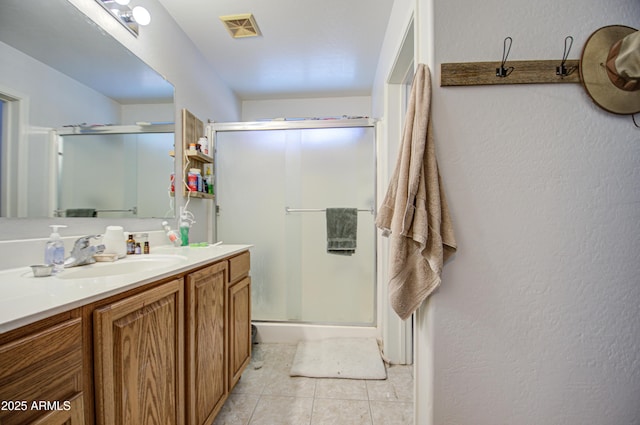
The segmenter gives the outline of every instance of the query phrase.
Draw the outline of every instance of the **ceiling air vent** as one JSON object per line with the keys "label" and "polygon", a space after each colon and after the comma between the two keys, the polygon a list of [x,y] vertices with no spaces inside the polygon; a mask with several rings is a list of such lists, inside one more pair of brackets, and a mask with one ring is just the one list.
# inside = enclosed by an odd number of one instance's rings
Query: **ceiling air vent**
{"label": "ceiling air vent", "polygon": [[220,16],[221,21],[222,21],[230,34],[234,38],[239,38],[259,36],[260,32],[252,14],[240,14],[238,15],[232,15]]}

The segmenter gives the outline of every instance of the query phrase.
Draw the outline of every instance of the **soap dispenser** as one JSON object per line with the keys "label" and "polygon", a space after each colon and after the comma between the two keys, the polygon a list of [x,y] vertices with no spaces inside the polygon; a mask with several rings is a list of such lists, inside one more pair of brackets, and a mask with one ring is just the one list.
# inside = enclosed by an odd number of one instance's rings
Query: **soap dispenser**
{"label": "soap dispenser", "polygon": [[64,270],[64,256],[65,258],[64,244],[58,232],[58,228],[65,228],[68,226],[62,225],[50,225],[52,232],[46,244],[45,251],[45,256],[44,260],[45,264],[53,264],[53,273],[58,273]]}

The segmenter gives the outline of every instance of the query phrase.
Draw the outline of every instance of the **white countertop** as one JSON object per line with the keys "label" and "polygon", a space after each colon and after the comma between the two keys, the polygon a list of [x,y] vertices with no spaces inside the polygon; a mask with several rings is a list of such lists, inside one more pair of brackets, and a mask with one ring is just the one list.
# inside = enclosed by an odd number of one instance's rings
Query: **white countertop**
{"label": "white countertop", "polygon": [[[154,248],[151,254],[130,256],[118,260],[114,263],[99,263],[66,269],[59,276],[41,277],[34,277],[30,266],[0,271],[0,334],[54,315],[125,291],[145,284],[191,270],[207,263],[233,255],[249,249],[252,245],[211,245],[207,247],[183,247],[161,246]],[[85,273],[89,270],[99,268],[139,261],[146,258],[160,261],[166,258],[167,262],[151,270],[142,270],[129,273],[98,277],[84,277],[73,279],[67,279],[73,273]]]}

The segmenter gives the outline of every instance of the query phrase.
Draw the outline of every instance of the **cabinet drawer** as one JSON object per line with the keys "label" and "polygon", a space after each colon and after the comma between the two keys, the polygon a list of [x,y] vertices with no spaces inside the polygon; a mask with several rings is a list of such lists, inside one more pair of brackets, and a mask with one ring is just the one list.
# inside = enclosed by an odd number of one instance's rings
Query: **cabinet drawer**
{"label": "cabinet drawer", "polygon": [[82,392],[82,365],[83,359],[81,318],[75,318],[39,332],[0,346],[0,400],[25,402],[27,409],[0,410],[0,424],[6,425],[30,423],[48,412],[32,408],[34,402],[47,401],[54,405],[62,406],[77,394]]}
{"label": "cabinet drawer", "polygon": [[230,282],[233,282],[248,274],[250,267],[250,255],[249,251],[247,251],[230,259],[229,260],[229,278]]}

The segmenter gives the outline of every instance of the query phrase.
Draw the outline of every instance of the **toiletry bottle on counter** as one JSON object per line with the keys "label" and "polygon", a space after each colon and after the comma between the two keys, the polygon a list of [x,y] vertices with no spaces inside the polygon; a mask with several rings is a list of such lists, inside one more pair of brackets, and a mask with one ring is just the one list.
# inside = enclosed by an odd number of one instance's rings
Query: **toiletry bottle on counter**
{"label": "toiletry bottle on counter", "polygon": [[127,254],[130,255],[135,254],[136,243],[134,239],[132,234],[129,234],[129,236],[126,242],[127,248]]}
{"label": "toiletry bottle on counter", "polygon": [[187,218],[185,214],[181,215],[180,226],[179,225],[180,230],[181,240],[182,246],[188,246],[189,244],[189,235],[190,223]]}
{"label": "toiletry bottle on counter", "polygon": [[175,246],[181,246],[181,241],[180,237],[177,232],[171,229],[167,221],[163,221],[162,226],[166,233],[166,235],[170,242]]}
{"label": "toiletry bottle on counter", "polygon": [[116,254],[120,258],[124,258],[127,253],[127,244],[124,235],[123,228],[120,226],[107,226],[103,238],[103,243],[105,246],[104,254]]}
{"label": "toiletry bottle on counter", "polygon": [[65,256],[64,245],[58,232],[58,228],[66,228],[66,225],[50,225],[52,232],[46,244],[45,251],[45,256],[44,260],[45,264],[54,264],[53,273],[57,273],[64,270],[64,258]]}

